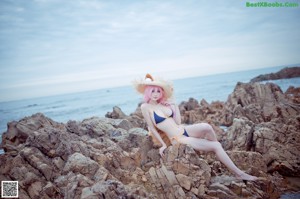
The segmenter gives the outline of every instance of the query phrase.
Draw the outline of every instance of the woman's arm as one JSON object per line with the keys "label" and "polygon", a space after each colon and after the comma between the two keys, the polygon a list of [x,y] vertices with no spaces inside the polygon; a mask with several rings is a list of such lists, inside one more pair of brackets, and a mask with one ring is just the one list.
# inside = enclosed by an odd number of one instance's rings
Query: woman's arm
{"label": "woman's arm", "polygon": [[181,118],[180,111],[178,105],[174,103],[173,107],[174,105],[175,115],[174,119],[176,123],[176,124],[180,125],[181,123]]}
{"label": "woman's arm", "polygon": [[[165,149],[167,145],[166,144],[161,137],[157,131],[151,119],[151,118],[148,108],[149,110],[149,108],[148,104],[145,103],[141,105],[141,110],[144,118],[148,126],[148,128],[155,137],[162,145]],[[161,154],[162,156],[162,153]]]}

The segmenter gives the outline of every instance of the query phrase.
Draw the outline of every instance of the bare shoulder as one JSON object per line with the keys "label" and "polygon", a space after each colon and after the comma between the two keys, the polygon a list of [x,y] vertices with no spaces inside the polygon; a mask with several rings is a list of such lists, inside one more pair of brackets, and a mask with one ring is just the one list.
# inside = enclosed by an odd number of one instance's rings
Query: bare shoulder
{"label": "bare shoulder", "polygon": [[141,108],[142,110],[146,110],[150,108],[150,104],[146,103],[142,103],[144,104],[141,104]]}
{"label": "bare shoulder", "polygon": [[148,114],[146,113],[149,113],[151,109],[151,107],[150,109],[151,105],[147,103],[143,103],[142,105],[141,103],[141,111],[144,117],[147,117]]}

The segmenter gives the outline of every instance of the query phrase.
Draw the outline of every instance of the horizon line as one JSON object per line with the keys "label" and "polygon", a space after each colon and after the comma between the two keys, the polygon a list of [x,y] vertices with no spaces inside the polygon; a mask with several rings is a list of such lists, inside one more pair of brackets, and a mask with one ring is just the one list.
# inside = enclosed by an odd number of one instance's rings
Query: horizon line
{"label": "horizon line", "polygon": [[[45,95],[41,96],[24,98],[20,99],[5,100],[1,101],[0,99],[0,103],[5,103],[21,101],[26,100],[30,100],[34,99],[52,97],[66,95],[76,94],[88,92],[97,91],[101,90],[119,88],[126,87],[130,85],[130,83],[120,86],[105,87],[96,89],[90,89],[79,91],[73,91],[57,94]],[[174,78],[172,81],[188,79],[188,78],[205,77],[217,75],[232,73],[239,72],[243,72],[257,70],[262,69],[282,67],[282,68],[295,67],[300,67],[300,63],[296,63],[298,64],[290,64],[275,66],[261,67],[250,69],[239,70],[224,72],[217,73],[213,73],[202,75],[189,76],[181,78]]]}

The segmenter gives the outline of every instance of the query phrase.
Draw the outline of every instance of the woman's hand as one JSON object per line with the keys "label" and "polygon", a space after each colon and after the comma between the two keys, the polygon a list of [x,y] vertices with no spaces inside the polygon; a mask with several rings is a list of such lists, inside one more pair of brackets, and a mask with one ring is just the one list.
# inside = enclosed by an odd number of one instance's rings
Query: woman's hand
{"label": "woman's hand", "polygon": [[162,158],[164,155],[163,153],[166,148],[167,148],[166,145],[163,145],[160,149],[159,147],[159,152]]}

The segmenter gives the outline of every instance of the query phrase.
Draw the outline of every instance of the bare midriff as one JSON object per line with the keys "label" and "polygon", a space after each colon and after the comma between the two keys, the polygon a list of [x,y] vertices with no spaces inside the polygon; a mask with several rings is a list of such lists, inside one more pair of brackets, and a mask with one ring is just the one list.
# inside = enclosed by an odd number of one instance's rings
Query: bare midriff
{"label": "bare midriff", "polygon": [[181,125],[176,124],[173,118],[166,118],[164,121],[156,125],[157,128],[165,133],[171,140],[175,138],[176,139],[183,134],[184,130],[183,126]]}

